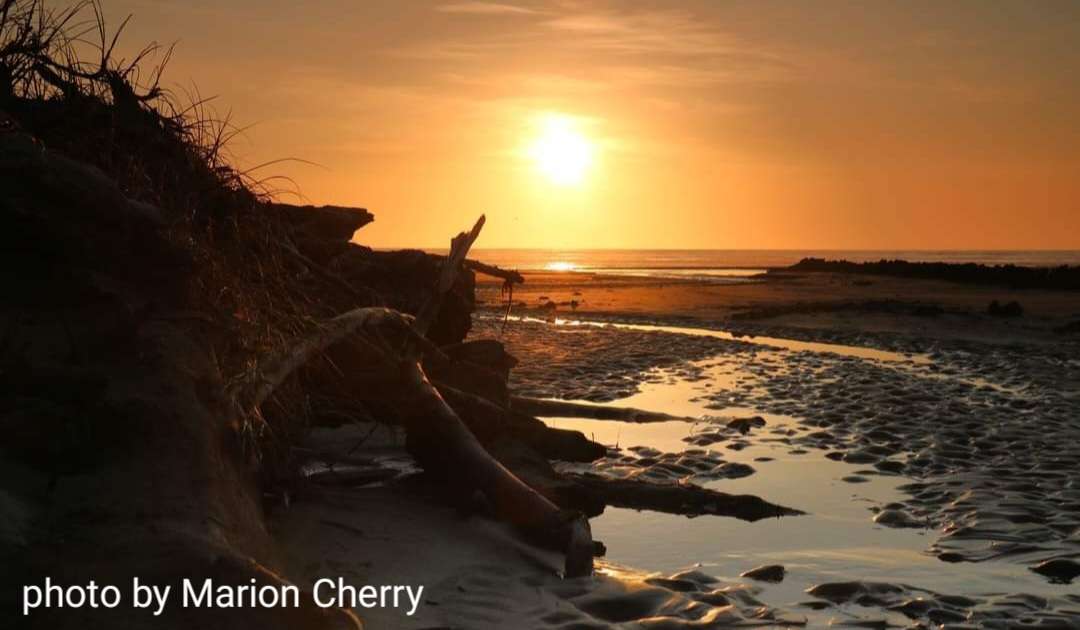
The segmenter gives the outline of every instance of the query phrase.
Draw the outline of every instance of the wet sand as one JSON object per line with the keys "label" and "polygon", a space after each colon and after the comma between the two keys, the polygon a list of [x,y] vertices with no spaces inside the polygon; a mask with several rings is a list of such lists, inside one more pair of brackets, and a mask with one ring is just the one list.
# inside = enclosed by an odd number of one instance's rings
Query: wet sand
{"label": "wet sand", "polygon": [[[608,533],[612,557],[658,569],[674,569],[716,557],[705,531],[717,537],[728,555],[749,556],[741,565],[785,562],[785,550],[811,567],[768,603],[798,607],[798,596],[829,595],[809,618],[819,621],[896,621],[896,615],[925,623],[1036,624],[1074,628],[1080,618],[1080,602],[1070,581],[1080,576],[1080,490],[1075,485],[1080,438],[1080,342],[1054,331],[1080,314],[1080,296],[1070,293],[1015,291],[889,278],[848,278],[831,274],[739,284],[676,283],[626,279],[580,283],[546,274],[529,293],[517,291],[514,299],[545,295],[552,301],[577,293],[578,307],[518,309],[526,318],[503,327],[497,320],[478,323],[483,333],[501,337],[527,363],[552,368],[522,371],[513,386],[532,395],[607,401],[703,419],[694,426],[652,426],[553,419],[555,426],[580,429],[619,448],[591,468],[602,474],[688,481],[731,492],[746,492],[811,513],[811,517],[776,523],[783,536],[763,535],[762,524],[733,525],[721,519],[702,522],[609,509],[595,524],[598,539]],[[1024,317],[1006,320],[987,316],[984,306],[992,299],[1021,301]],[[656,540],[658,526],[682,554],[642,553],[634,540]],[[817,589],[836,577],[849,584],[888,577],[887,585],[871,595],[863,585]],[[738,567],[717,560],[718,575],[731,579]],[[731,417],[755,420],[732,429]],[[754,533],[730,538],[732,526]],[[776,541],[772,548],[755,543],[762,537]],[[577,348],[587,349],[587,359],[573,358]],[[871,605],[868,610],[852,610],[856,601]],[[770,470],[771,482],[753,482]],[[829,526],[807,525],[822,518]]]}
{"label": "wet sand", "polygon": [[[317,430],[309,446],[335,449],[401,469],[399,478],[362,487],[324,487],[272,519],[273,531],[284,547],[289,571],[302,585],[326,577],[343,577],[346,583],[358,588],[370,584],[424,585],[423,601],[412,617],[393,609],[357,610],[367,628],[607,628],[621,624],[652,628],[682,628],[804,625],[807,618],[802,614],[767,605],[756,597],[762,587],[742,580],[723,581],[696,570],[650,571],[598,560],[595,577],[562,580],[558,573],[564,564],[561,554],[547,552],[525,543],[507,526],[448,502],[445,496],[413,478],[401,436],[381,429],[372,437],[367,427],[353,426],[331,431]],[[363,441],[362,449],[351,450],[358,441]]]}
{"label": "wet sand", "polygon": [[[431,585],[431,599],[414,620],[376,613],[372,627],[720,627],[736,625],[1019,627],[1080,628],[1080,597],[1072,580],[1080,576],[1080,489],[1075,484],[1080,442],[1080,342],[1053,330],[1080,315],[1080,296],[872,278],[869,285],[830,275],[738,285],[550,275],[533,277],[513,296],[526,302],[504,326],[496,286],[487,286],[488,309],[475,318],[473,337],[499,337],[521,361],[510,383],[515,393],[643,408],[698,419],[643,424],[586,419],[548,419],[553,426],[578,429],[610,447],[608,456],[588,466],[563,464],[565,470],[701,485],[728,493],[746,493],[808,512],[803,516],[750,523],[709,515],[692,518],[610,507],[593,521],[594,534],[609,550],[597,579],[563,581],[554,576],[558,561],[521,544],[486,519],[399,489],[358,488],[293,509],[280,524],[299,566],[327,572],[330,560],[359,570],[363,580],[411,579]],[[1025,317],[1003,321],[983,313],[989,299],[1021,301]],[[318,526],[323,520],[351,522],[379,541],[357,545],[344,530]],[[540,302],[573,300],[578,307],[541,308]],[[935,305],[943,314],[928,316],[911,305]],[[834,305],[886,299],[866,308]]]}
{"label": "wet sand", "polygon": [[[711,282],[615,276],[580,273],[533,272],[524,274],[526,282],[515,287],[512,297],[515,315],[556,315],[564,318],[615,319],[654,323],[695,325],[761,334],[765,328],[814,329],[821,338],[844,331],[871,336],[926,336],[936,339],[969,339],[981,341],[1021,341],[1057,343],[1062,337],[1055,329],[1080,319],[1080,293],[965,285],[939,281],[826,273],[772,273],[742,281],[726,280]],[[484,307],[503,312],[507,298],[498,282],[478,276],[477,297]],[[986,316],[987,307],[993,299],[1003,304],[1015,300],[1025,309],[1023,318],[1003,319]],[[911,316],[920,306],[941,308],[940,315]]]}

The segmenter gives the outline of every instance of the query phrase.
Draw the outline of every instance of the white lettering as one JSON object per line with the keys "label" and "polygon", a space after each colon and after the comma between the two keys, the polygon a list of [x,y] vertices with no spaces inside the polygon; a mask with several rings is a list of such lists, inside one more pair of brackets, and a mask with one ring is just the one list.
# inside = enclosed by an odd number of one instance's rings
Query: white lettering
{"label": "white lettering", "polygon": [[419,605],[424,588],[423,584],[417,587],[414,597],[412,586],[405,586],[406,593],[409,598],[411,607],[409,611],[406,612],[407,616],[412,616],[416,611]]}
{"label": "white lettering", "polygon": [[348,608],[396,608],[403,607],[402,592],[409,599],[409,610],[405,613],[411,617],[418,608],[423,595],[424,586],[415,587],[403,585],[365,585],[357,587],[346,583],[344,579],[340,577],[336,579],[322,578],[313,583],[312,597],[316,605],[323,608],[338,606]]}
{"label": "white lettering", "polygon": [[23,615],[27,616],[31,610],[41,607],[50,608],[80,608],[87,606],[95,609],[100,607],[113,608],[119,603],[120,595],[119,590],[113,586],[99,587],[94,580],[90,580],[86,586],[75,585],[64,587],[53,583],[50,577],[46,577],[44,587],[29,585],[23,587]]}
{"label": "white lettering", "polygon": [[145,608],[154,607],[153,616],[159,616],[162,612],[172,586],[160,587],[156,585],[151,585],[147,586],[140,584],[138,577],[133,578],[133,605],[137,608]]}
{"label": "white lettering", "polygon": [[185,579],[183,582],[183,601],[182,605],[185,607],[202,607],[204,603],[209,604],[211,600],[211,595],[212,583],[210,579],[203,580],[202,588],[197,595],[190,580]]}
{"label": "white lettering", "polygon": [[[215,585],[211,578],[200,581],[182,580],[182,606],[199,608],[288,607],[300,607],[300,589],[292,584],[258,584],[253,577],[248,585]],[[339,607],[350,608],[407,608],[406,616],[415,615],[423,596],[424,586],[390,585],[350,585],[342,577],[318,579],[312,586],[312,600],[321,608]],[[110,585],[99,586],[93,579],[84,585],[62,587],[47,577],[42,585],[23,585],[22,590],[22,615],[28,617],[33,610],[41,608],[117,607],[122,599],[120,588]],[[173,587],[144,584],[136,576],[132,581],[132,604],[134,608],[153,610],[154,617],[163,614]]]}
{"label": "white lettering", "polygon": [[323,578],[316,581],[313,586],[313,599],[317,606],[323,608],[327,608],[337,606],[337,600],[332,598],[327,600],[322,600],[320,593],[321,586],[327,586],[332,587],[334,583],[331,579]]}
{"label": "white lettering", "polygon": [[101,602],[104,607],[109,608],[114,608],[120,604],[121,594],[118,587],[111,585],[105,585],[101,591]]}
{"label": "white lettering", "polygon": [[[37,586],[23,586],[23,615],[27,617],[30,609],[35,609],[41,605],[43,596],[42,589]],[[32,604],[30,601],[29,596],[32,592],[35,596]],[[48,579],[46,581],[48,584]]]}

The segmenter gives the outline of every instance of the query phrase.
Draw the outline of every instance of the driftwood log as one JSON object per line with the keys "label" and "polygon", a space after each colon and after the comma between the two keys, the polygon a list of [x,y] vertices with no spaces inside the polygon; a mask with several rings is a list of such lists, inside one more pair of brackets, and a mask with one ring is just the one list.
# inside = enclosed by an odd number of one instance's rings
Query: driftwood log
{"label": "driftwood log", "polygon": [[[442,297],[453,286],[456,275],[484,224],[482,216],[471,231],[455,237],[431,297],[413,321],[398,312],[383,308],[360,308],[343,314],[320,326],[316,331],[270,359],[258,363],[254,374],[234,395],[238,410],[246,416],[257,415],[259,407],[290,375],[332,346],[350,339],[362,342],[381,371],[389,375],[394,390],[384,393],[406,411],[406,426],[411,443],[425,445],[413,450],[423,468],[446,473],[448,481],[465,491],[479,490],[488,501],[497,517],[515,526],[539,544],[565,552],[565,573],[569,578],[591,574],[594,548],[587,518],[580,512],[562,509],[523,482],[492,457],[427,377],[420,363],[425,352],[438,353],[423,336],[438,316]],[[405,340],[395,349],[388,339]]]}
{"label": "driftwood log", "polygon": [[506,270],[494,265],[471,259],[465,259],[464,265],[476,272],[501,279],[510,284],[523,284],[525,281],[523,275],[519,272],[515,270]]}
{"label": "driftwood log", "polygon": [[481,491],[499,518],[514,525],[543,546],[566,552],[565,574],[571,577],[591,574],[592,568],[593,546],[587,518],[579,512],[563,510],[521,481],[488,453],[426,377],[417,362],[403,365],[403,373],[410,396],[414,420],[408,426],[409,437],[420,436],[425,447],[410,449],[419,456],[421,465],[447,473],[452,483]]}
{"label": "driftwood log", "polygon": [[[500,518],[516,526],[542,545],[565,551],[565,573],[569,578],[591,574],[594,547],[587,518],[581,512],[563,510],[514,475],[488,453],[425,375],[421,367],[422,349],[416,344],[409,344],[402,365],[407,389],[415,393],[413,401],[416,412],[407,426],[409,437],[427,445],[416,450],[442,460],[431,463],[445,471],[451,472],[465,488],[476,488],[482,492]],[[422,337],[438,315],[443,295],[450,290],[459,271],[486,220],[482,215],[469,233],[460,234],[451,241],[451,248],[443,264],[434,293],[418,314],[413,328]],[[421,456],[421,464],[427,467],[426,457]]]}
{"label": "driftwood log", "polygon": [[598,496],[605,504],[641,510],[649,510],[689,516],[708,515],[728,516],[751,522],[767,518],[801,515],[801,511],[773,504],[753,495],[735,495],[719,492],[691,484],[675,482],[665,483],[626,479],[614,479],[591,473],[565,473],[567,478]]}
{"label": "driftwood log", "polygon": [[436,387],[448,403],[469,426],[473,433],[484,442],[504,436],[510,436],[528,445],[548,459],[587,463],[603,457],[607,452],[606,447],[585,437],[583,432],[549,427],[534,417],[509,409],[502,408],[482,397],[436,382]]}
{"label": "driftwood log", "polygon": [[627,407],[579,403],[561,400],[536,398],[519,396],[510,396],[510,403],[513,410],[533,416],[583,418],[621,421],[639,423],[645,423],[671,421],[680,421],[697,422],[699,419]]}

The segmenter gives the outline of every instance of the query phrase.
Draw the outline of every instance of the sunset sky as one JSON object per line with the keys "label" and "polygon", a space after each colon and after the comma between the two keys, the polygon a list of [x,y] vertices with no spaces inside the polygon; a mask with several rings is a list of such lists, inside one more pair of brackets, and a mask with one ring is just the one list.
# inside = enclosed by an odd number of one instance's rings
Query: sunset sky
{"label": "sunset sky", "polygon": [[287,2],[262,0],[106,1],[107,16],[114,25],[133,12],[125,38],[128,53],[148,41],[179,42],[165,80],[171,87],[196,85],[240,125],[254,125],[232,149],[242,166],[291,155],[320,164],[282,163],[262,171],[294,178],[309,202],[365,206],[377,217],[356,239],[374,246],[440,246],[482,212],[489,216],[481,247],[834,248],[1080,248],[1080,2],[774,2],[769,0],[673,2]]}

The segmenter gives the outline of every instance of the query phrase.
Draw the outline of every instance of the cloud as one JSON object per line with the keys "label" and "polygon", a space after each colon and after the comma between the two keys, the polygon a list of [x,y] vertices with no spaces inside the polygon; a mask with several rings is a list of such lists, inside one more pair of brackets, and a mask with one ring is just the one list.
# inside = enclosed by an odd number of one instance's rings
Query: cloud
{"label": "cloud", "polygon": [[448,4],[439,6],[436,10],[440,12],[447,13],[482,15],[531,15],[539,13],[538,11],[516,5],[492,2],[472,1]]}
{"label": "cloud", "polygon": [[658,10],[644,10],[632,12],[602,12],[569,14],[549,20],[546,25],[556,30],[570,32],[580,39],[577,44],[599,50],[644,54],[709,55],[720,53],[728,53],[737,48],[737,43],[729,35],[705,25],[703,19],[685,11]]}
{"label": "cloud", "polygon": [[[465,2],[439,6],[439,11],[497,14],[505,12],[539,14],[511,32],[470,31],[442,33],[430,39],[400,45],[383,53],[400,58],[454,65],[454,71],[469,75],[471,67],[490,79],[506,83],[522,73],[542,78],[552,90],[590,91],[642,87],[669,86],[696,89],[714,85],[744,82],[789,82],[801,75],[801,64],[789,54],[748,42],[704,16],[681,10],[639,8],[619,11],[574,8],[574,4],[543,13],[514,5],[485,2]],[[573,62],[588,58],[588,63]]]}

